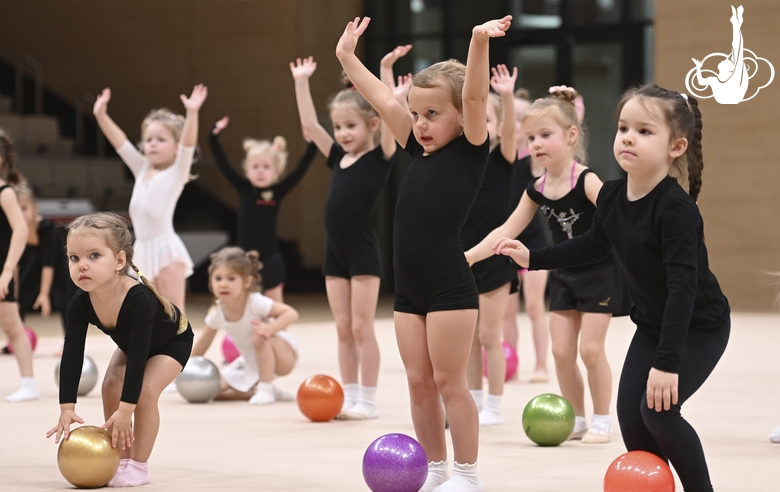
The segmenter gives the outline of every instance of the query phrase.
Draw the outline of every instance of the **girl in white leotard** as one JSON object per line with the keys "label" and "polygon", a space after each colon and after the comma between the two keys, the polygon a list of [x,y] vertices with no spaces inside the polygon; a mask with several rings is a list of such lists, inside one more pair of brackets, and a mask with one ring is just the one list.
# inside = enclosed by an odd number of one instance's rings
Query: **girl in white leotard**
{"label": "girl in white leotard", "polygon": [[176,204],[185,184],[189,180],[194,151],[197,142],[198,112],[207,96],[207,88],[200,84],[195,86],[190,97],[180,96],[186,110],[186,117],[176,115],[165,109],[153,110],[142,122],[142,143],[139,149],[132,145],[125,134],[107,114],[107,105],[111,98],[111,91],[107,88],[99,95],[94,105],[93,112],[103,133],[132,172],[136,180],[129,207],[130,218],[133,224],[135,236],[135,263],[161,294],[184,312],[185,308],[185,278],[192,274],[193,266],[192,260],[182,241],[173,228],[173,216]]}

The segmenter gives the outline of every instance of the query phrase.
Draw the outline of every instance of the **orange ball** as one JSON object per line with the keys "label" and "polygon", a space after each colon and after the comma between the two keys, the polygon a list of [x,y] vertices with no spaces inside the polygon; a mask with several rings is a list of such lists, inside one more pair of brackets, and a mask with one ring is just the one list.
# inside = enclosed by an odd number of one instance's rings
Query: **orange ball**
{"label": "orange ball", "polygon": [[656,455],[645,451],[630,451],[616,458],[605,473],[603,492],[675,492],[675,482],[671,471],[666,462]]}
{"label": "orange ball", "polygon": [[299,408],[303,414],[313,422],[326,422],[332,420],[340,413],[344,400],[344,394],[341,386],[336,380],[326,375],[316,375],[306,379],[299,388],[297,395],[297,401]]}

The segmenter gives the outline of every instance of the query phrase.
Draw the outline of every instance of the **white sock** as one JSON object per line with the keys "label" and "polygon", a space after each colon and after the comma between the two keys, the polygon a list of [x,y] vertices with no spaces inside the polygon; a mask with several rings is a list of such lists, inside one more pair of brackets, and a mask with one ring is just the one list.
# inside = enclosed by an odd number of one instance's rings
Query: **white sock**
{"label": "white sock", "polygon": [[481,389],[471,389],[473,390],[469,390],[476,404],[477,408],[478,411],[482,411],[482,410],[484,406],[483,399],[484,401],[483,394],[483,390]]}
{"label": "white sock", "polygon": [[359,388],[358,384],[343,384],[344,402],[342,407],[342,411],[348,410],[357,403],[359,395]]}
{"label": "white sock", "polygon": [[774,430],[770,436],[770,441],[774,443],[780,443],[780,426],[779,426],[774,429]]}
{"label": "white sock", "polygon": [[594,414],[592,418],[591,424],[590,431],[597,434],[611,434],[611,417],[609,414],[605,415]]}
{"label": "white sock", "polygon": [[376,418],[376,397],[377,387],[368,387],[360,385],[359,388],[359,394],[357,403],[348,410],[348,412],[358,414],[363,414],[368,418]]}
{"label": "white sock", "polygon": [[570,439],[580,439],[587,433],[588,427],[586,417],[576,416],[575,425],[571,435]]}
{"label": "white sock", "polygon": [[455,462],[452,477],[441,485],[432,490],[435,492],[482,492],[482,485],[477,474],[476,463],[470,464],[462,464]]}
{"label": "white sock", "polygon": [[428,462],[428,472],[426,480],[419,492],[432,492],[437,487],[447,480],[448,470],[448,465],[446,461],[440,461],[436,462]]}
{"label": "white sock", "polygon": [[21,377],[20,388],[15,392],[7,396],[5,400],[8,402],[19,402],[39,399],[40,395],[35,384],[34,378],[30,377]]}
{"label": "white sock", "polygon": [[479,412],[479,422],[480,426],[500,425],[504,422],[502,411],[502,405],[503,395],[496,395],[488,394],[486,404],[483,410]]}

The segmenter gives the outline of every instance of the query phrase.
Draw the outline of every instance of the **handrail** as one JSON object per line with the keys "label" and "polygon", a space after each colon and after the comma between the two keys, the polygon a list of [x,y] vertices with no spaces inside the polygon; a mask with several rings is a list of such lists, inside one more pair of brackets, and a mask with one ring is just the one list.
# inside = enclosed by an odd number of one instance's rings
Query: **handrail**
{"label": "handrail", "polygon": [[17,57],[15,75],[15,104],[17,113],[22,114],[23,110],[23,73],[25,64],[34,70],[35,78],[35,114],[43,114],[43,96],[44,92],[43,73],[43,66],[38,60],[27,54],[23,54]]}

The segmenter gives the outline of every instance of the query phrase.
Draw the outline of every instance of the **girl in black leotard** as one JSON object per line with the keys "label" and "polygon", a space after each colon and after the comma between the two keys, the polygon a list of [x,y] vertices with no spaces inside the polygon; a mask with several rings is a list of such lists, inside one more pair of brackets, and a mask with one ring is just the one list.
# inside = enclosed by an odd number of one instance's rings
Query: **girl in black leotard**
{"label": "girl in black leotard", "polygon": [[[120,468],[107,486],[127,487],[149,484],[148,462],[159,428],[158,400],[163,389],[173,382],[188,360],[192,348],[193,332],[187,320],[176,306],[162,296],[134,265],[132,239],[126,220],[110,212],[81,216],[70,224],[67,240],[67,253],[71,278],[78,289],[68,308],[68,324],[61,362],[59,399],[61,412],[57,425],[47,433],[47,437],[55,436],[55,442],[68,437],[70,425],[84,421],[74,412],[84,353],[88,325],[92,324],[111,337],[118,346],[106,371],[101,390],[106,429],[112,434],[112,444],[121,450]],[[128,275],[129,268],[133,269],[142,282]]]}
{"label": "girl in black leotard", "polygon": [[0,210],[0,263],[2,270],[0,277],[0,317],[2,328],[14,348],[13,352],[21,374],[21,388],[4,399],[9,402],[16,402],[39,399],[39,394],[33,378],[32,348],[20,318],[15,296],[14,279],[14,272],[25,247],[28,231],[13,185],[19,185],[21,178],[15,166],[15,153],[12,141],[0,130]]}
{"label": "girl in black leotard", "polygon": [[[508,255],[531,269],[567,267],[599,261],[614,252],[626,271],[634,306],[630,315],[638,327],[628,350],[619,383],[617,408],[622,436],[627,449],[648,451],[670,461],[686,491],[713,491],[701,442],[695,430],[681,415],[681,407],[706,381],[726,349],[730,333],[730,310],[728,302],[709,266],[701,215],[696,202],[702,183],[701,115],[696,99],[677,92],[651,85],[627,90],[618,104],[619,121],[613,149],[617,161],[629,177],[605,183],[598,197],[598,208],[592,226],[585,234],[547,249],[530,251],[518,241],[502,238],[494,244],[496,253]],[[688,181],[687,194],[677,181]]]}
{"label": "girl in black leotard", "polygon": [[[502,323],[511,286],[516,276],[516,266],[506,258],[495,257],[489,260],[475,264],[472,268],[479,294],[479,312],[477,329],[472,347],[467,373],[467,383],[479,409],[479,421],[481,426],[497,425],[503,423],[502,403],[506,370],[506,360],[501,341]],[[517,72],[516,67],[511,75],[505,64],[492,68],[491,86],[497,93],[490,93],[487,109],[487,125],[491,149],[482,183],[462,230],[463,248],[469,248],[475,245],[488,233],[508,219],[511,177],[517,154],[515,136],[514,98],[513,93]],[[483,408],[483,365],[487,365],[488,395]]]}
{"label": "girl in black leotard", "polygon": [[323,267],[329,304],[333,313],[338,333],[338,359],[346,400],[339,418],[345,420],[361,420],[377,418],[376,393],[380,359],[379,349],[374,332],[374,320],[382,272],[378,239],[372,225],[371,216],[379,194],[392,168],[396,145],[390,131],[380,131],[382,123],[377,113],[355,89],[344,89],[336,95],[329,106],[334,132],[333,138],[319,123],[309,87],[309,79],[316,69],[316,63],[309,57],[290,64],[295,84],[296,97],[301,124],[319,150],[326,156],[328,165],[333,171],[324,210],[326,243]]}
{"label": "girl in black leotard", "polygon": [[[489,81],[485,74],[489,73],[488,40],[503,35],[510,25],[511,15],[474,27],[466,67],[454,60],[438,63],[415,75],[408,97],[409,110],[398,102],[389,88],[366,69],[354,53],[358,38],[367,29],[369,18],[348,23],[335,51],[344,69],[357,88],[377,110],[397,140],[413,158],[399,192],[394,222],[394,259],[396,287],[394,315],[398,345],[407,374],[415,432],[430,461],[427,479],[421,490],[477,492],[483,490],[475,468],[478,452],[479,424],[477,410],[466,384],[465,374],[477,318],[479,299],[473,275],[463,255],[460,230],[476,197],[487,162],[489,144],[486,117]],[[447,453],[444,428],[444,415],[440,398],[444,399],[451,430],[455,462],[453,476],[447,481]]]}
{"label": "girl in black leotard", "polygon": [[283,288],[286,278],[284,264],[276,239],[276,227],[280,203],[302,178],[313,160],[316,147],[310,143],[295,169],[280,182],[276,181],[284,171],[287,161],[286,140],[280,136],[275,137],[273,141],[249,139],[244,139],[244,148],[246,155],[243,165],[245,176],[238,173],[228,160],[217,137],[228,125],[230,119],[226,116],[215,124],[209,136],[209,143],[218,167],[225,177],[239,193],[238,224],[238,246],[247,251],[256,250],[260,255],[260,260],[262,264],[263,294],[277,302],[283,302]]}
{"label": "girl in black leotard", "polygon": [[[631,304],[620,269],[612,255],[595,265],[578,269],[558,269],[550,274],[550,330],[558,380],[562,396],[573,405],[577,421],[571,437],[587,443],[607,443],[611,433],[610,405],[612,392],[612,377],[604,346],[610,320],[613,315],[627,315]],[[572,88],[554,87],[550,89],[552,96],[534,103],[525,114],[523,124],[532,158],[547,170],[545,174],[530,184],[517,207],[505,224],[491,232],[482,242],[466,253],[472,263],[492,256],[491,246],[498,238],[506,236],[516,237],[530,221],[541,204],[555,243],[564,242],[587,231],[595,211],[595,202],[602,184],[595,174],[581,163],[585,163],[585,144],[573,102],[577,94]],[[584,384],[578,365],[578,352],[588,371],[588,381],[593,401],[594,415],[590,429],[585,418]]]}

